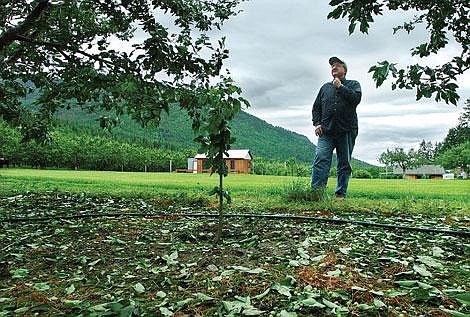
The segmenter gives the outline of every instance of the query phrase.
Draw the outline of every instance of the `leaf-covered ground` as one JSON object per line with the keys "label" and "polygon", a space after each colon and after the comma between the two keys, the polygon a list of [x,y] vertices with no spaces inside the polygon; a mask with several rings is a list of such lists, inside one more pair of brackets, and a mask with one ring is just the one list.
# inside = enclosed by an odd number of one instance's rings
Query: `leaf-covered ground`
{"label": "leaf-covered ground", "polygon": [[[261,220],[242,218],[230,218],[224,228],[224,241],[217,247],[213,246],[216,221],[209,218],[188,218],[172,216],[176,212],[193,211],[196,207],[172,206],[169,201],[120,198],[94,198],[83,195],[51,194],[28,194],[0,199],[0,217],[29,217],[119,212],[167,213],[161,217],[90,218],[28,223],[11,223],[3,221],[0,226],[0,316],[21,315],[87,315],[224,316],[254,315],[273,316],[317,316],[338,315],[347,316],[468,316],[470,312],[470,243],[469,238],[347,225],[335,225],[285,220]],[[468,219],[456,217],[433,218],[419,215],[388,215],[371,213],[358,215],[360,219],[435,227],[468,229]],[[354,213],[340,216],[354,218]],[[336,215],[324,213],[327,218]]]}

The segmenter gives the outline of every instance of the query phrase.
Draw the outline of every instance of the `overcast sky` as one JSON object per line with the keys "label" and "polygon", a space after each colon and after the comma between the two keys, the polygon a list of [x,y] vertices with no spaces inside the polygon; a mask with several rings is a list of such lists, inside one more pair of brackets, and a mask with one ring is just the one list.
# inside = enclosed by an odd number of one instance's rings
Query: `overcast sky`
{"label": "overcast sky", "polygon": [[358,106],[359,134],[353,156],[377,165],[377,156],[388,147],[402,146],[406,148],[415,147],[421,140],[442,141],[450,127],[455,126],[464,100],[470,97],[470,77],[467,73],[459,79],[461,100],[458,107],[428,100],[416,102],[414,91],[392,91],[389,84],[377,89],[368,71],[370,66],[385,59],[404,65],[419,62],[434,66],[457,54],[459,48],[452,44],[437,56],[423,60],[411,58],[409,50],[426,39],[426,33],[422,28],[410,34],[403,33],[393,36],[393,27],[403,23],[406,16],[411,17],[411,13],[390,14],[377,19],[367,35],[358,34],[348,35],[348,22],[344,20],[327,20],[326,16],[331,10],[327,1],[295,0],[252,0],[242,5],[243,12],[226,23],[222,33],[227,36],[227,46],[230,50],[230,59],[225,63],[252,106],[247,111],[270,123],[306,135],[315,145],[317,140],[314,134],[311,121],[311,106],[322,84],[331,80],[330,68],[327,61],[330,56],[338,56],[348,64],[347,78],[358,80],[363,88],[362,103]]}

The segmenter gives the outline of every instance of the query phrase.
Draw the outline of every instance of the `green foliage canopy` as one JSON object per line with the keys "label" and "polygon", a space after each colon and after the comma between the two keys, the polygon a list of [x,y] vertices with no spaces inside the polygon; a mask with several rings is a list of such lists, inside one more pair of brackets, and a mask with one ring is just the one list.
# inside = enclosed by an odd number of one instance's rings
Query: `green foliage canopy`
{"label": "green foliage canopy", "polygon": [[422,140],[417,151],[416,152],[416,164],[419,165],[432,164],[436,157],[438,148],[439,148],[439,144],[432,144],[432,142],[428,141]]}
{"label": "green foliage canopy", "polygon": [[416,95],[417,101],[423,97],[429,98],[435,95],[436,102],[441,100],[456,105],[459,98],[457,91],[457,76],[461,75],[470,68],[470,38],[468,28],[470,24],[470,2],[465,0],[341,0],[331,0],[329,4],[335,8],[329,13],[328,18],[336,19],[348,17],[349,23],[349,34],[354,33],[358,24],[361,33],[367,33],[375,17],[381,15],[386,11],[416,11],[414,18],[394,28],[394,33],[401,31],[412,32],[419,24],[424,24],[429,35],[429,39],[411,50],[411,56],[426,57],[437,53],[442,49],[446,47],[450,40],[455,41],[460,48],[460,55],[455,56],[444,64],[433,67],[424,66],[419,64],[409,65],[404,68],[398,68],[397,64],[384,61],[370,68],[369,72],[373,72],[373,77],[378,88],[391,75],[394,79],[391,89],[416,89]]}
{"label": "green foliage canopy", "polygon": [[[26,139],[46,139],[48,123],[58,108],[66,108],[77,105],[88,110],[114,110],[118,116],[126,113],[143,125],[152,123],[158,125],[162,111],[168,112],[170,104],[176,104],[186,110],[193,120],[193,128],[201,137],[201,141],[214,132],[214,126],[223,122],[220,116],[209,122],[211,102],[223,102],[230,111],[239,109],[242,104],[249,105],[240,95],[240,90],[230,78],[221,76],[222,61],[228,57],[228,51],[224,45],[224,39],[214,40],[206,34],[212,30],[221,28],[224,21],[236,14],[236,7],[241,0],[229,0],[119,1],[63,1],[53,0],[17,1],[2,1],[0,10],[0,115],[7,121],[19,127]],[[32,110],[21,106],[19,99],[32,92],[40,94]],[[116,122],[114,118],[103,117],[100,122],[103,127],[110,127]],[[227,132],[222,128],[220,136]]]}
{"label": "green foliage canopy", "polygon": [[438,158],[439,163],[443,165],[445,168],[452,169],[459,167],[463,169],[467,174],[470,173],[470,141],[466,142],[454,147],[442,153]]}
{"label": "green foliage canopy", "polygon": [[461,115],[459,118],[457,126],[450,129],[449,130],[440,148],[439,153],[442,153],[453,148],[470,140],[470,99],[467,99]]}
{"label": "green foliage canopy", "polygon": [[468,98],[461,114],[457,126],[450,129],[441,146],[436,160],[446,168],[451,169],[460,167],[468,173],[470,172],[470,100]]}
{"label": "green foliage canopy", "polygon": [[78,134],[66,128],[56,128],[50,132],[52,140],[44,145],[33,141],[21,142],[21,135],[0,119],[0,157],[7,157],[11,164],[17,166],[27,166],[39,168],[62,168],[94,170],[135,171],[168,172],[170,159],[172,163],[172,169],[187,167],[187,157],[191,154],[187,151],[173,151],[147,147],[122,142],[101,136],[94,136],[86,134]]}
{"label": "green foliage canopy", "polygon": [[399,166],[402,170],[403,174],[405,174],[405,170],[410,167],[416,165],[416,153],[413,148],[407,152],[402,148],[397,147],[391,150],[387,148],[387,150],[380,155],[378,159],[379,162],[388,166]]}

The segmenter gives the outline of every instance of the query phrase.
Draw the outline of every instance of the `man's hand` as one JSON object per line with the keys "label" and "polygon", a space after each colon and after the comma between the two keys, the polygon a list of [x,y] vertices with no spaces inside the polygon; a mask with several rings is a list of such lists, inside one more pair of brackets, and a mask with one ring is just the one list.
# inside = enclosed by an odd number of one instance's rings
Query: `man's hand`
{"label": "man's hand", "polygon": [[340,79],[336,77],[335,77],[333,81],[333,85],[337,88],[339,88],[342,84]]}
{"label": "man's hand", "polygon": [[323,127],[319,126],[315,128],[315,135],[319,137],[322,136],[323,132],[322,128]]}

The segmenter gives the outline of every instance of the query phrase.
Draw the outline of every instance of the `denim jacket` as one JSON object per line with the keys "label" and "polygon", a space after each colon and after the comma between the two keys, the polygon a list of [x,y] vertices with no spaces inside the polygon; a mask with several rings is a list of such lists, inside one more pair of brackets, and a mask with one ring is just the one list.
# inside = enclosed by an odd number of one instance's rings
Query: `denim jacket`
{"label": "denim jacket", "polygon": [[321,125],[325,132],[348,132],[358,128],[358,122],[356,108],[361,100],[361,88],[358,81],[345,79],[341,79],[342,85],[336,89],[332,82],[325,83],[320,89],[312,108],[312,121],[314,126]]}

